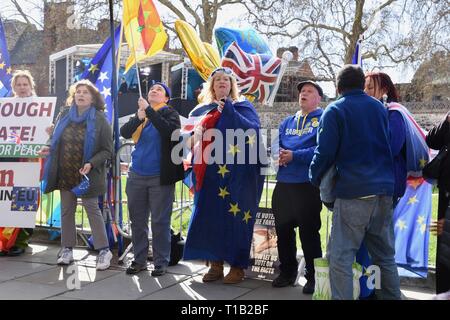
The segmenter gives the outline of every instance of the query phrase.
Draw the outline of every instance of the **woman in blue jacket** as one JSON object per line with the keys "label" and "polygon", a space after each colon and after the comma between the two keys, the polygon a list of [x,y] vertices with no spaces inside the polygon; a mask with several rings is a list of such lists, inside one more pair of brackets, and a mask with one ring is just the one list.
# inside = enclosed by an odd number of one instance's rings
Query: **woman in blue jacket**
{"label": "woman in blue jacket", "polygon": [[172,207],[174,199],[175,183],[183,178],[183,168],[181,162],[171,158],[171,152],[177,142],[171,140],[173,132],[180,129],[180,123],[179,116],[176,110],[166,104],[170,101],[170,90],[164,83],[156,82],[149,90],[147,100],[141,97],[138,102],[138,111],[120,130],[121,135],[127,139],[132,138],[135,143],[135,148],[131,155],[132,159],[129,170],[126,188],[131,225],[134,259],[126,271],[127,274],[135,274],[147,268],[146,263],[148,255],[149,244],[148,233],[149,235],[148,222],[151,213],[152,242],[154,269],[150,275],[155,276],[162,276],[165,272],[170,260],[171,242],[171,221]]}

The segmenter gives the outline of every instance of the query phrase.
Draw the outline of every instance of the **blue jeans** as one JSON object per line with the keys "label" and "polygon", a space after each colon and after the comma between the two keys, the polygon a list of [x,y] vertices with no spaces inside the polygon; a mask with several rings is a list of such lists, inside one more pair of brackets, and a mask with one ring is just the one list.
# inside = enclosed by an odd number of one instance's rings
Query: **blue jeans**
{"label": "blue jeans", "polygon": [[395,262],[395,248],[393,222],[392,197],[384,196],[375,196],[365,199],[337,199],[334,206],[332,226],[330,237],[328,257],[330,269],[330,284],[333,299],[344,299],[349,300],[353,299],[353,289],[352,266],[357,252],[363,240],[372,258],[373,264],[379,267],[381,272],[381,290],[377,290],[377,296],[382,299],[401,299],[401,294],[397,266]]}

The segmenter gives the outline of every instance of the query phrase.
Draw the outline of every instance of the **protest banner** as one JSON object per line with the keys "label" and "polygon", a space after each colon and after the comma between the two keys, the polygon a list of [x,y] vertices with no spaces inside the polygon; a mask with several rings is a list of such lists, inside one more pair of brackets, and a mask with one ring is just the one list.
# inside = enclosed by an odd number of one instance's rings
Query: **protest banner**
{"label": "protest banner", "polygon": [[275,219],[271,208],[262,208],[260,207],[257,213],[254,227],[253,236],[250,253],[250,261],[248,269],[246,271],[246,277],[258,279],[264,279],[273,280],[279,275],[279,264],[277,246],[277,239],[275,227]]}
{"label": "protest banner", "polygon": [[36,162],[21,163],[15,162],[0,162],[0,226],[7,227],[15,227],[34,228],[36,212],[38,208],[39,198],[39,180],[40,164]]}
{"label": "protest banner", "polygon": [[48,135],[45,130],[52,123],[55,110],[56,101],[56,97],[30,97],[28,98],[0,98],[0,158],[4,157],[11,158],[33,158],[38,157],[37,153],[43,145],[45,145],[48,139]]}

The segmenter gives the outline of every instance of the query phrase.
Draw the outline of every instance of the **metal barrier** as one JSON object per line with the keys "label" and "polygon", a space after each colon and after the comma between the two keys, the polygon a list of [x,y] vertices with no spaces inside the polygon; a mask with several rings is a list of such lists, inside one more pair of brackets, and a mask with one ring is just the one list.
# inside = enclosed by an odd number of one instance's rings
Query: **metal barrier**
{"label": "metal barrier", "polygon": [[[116,225],[121,235],[126,238],[131,238],[131,227],[129,219],[128,209],[125,189],[128,167],[131,161],[131,153],[135,143],[127,142],[121,145],[116,154],[115,163],[115,168],[119,174],[116,183],[115,200],[117,204],[114,216]],[[182,181],[180,181],[175,184],[175,196],[172,214],[172,229],[176,224],[181,235],[183,233],[183,216],[188,210],[189,216],[192,211],[193,199],[187,186],[186,187]],[[119,263],[123,262],[124,259],[133,246],[130,243],[119,258]],[[149,233],[150,251],[151,249],[151,240],[152,242],[151,228],[149,228]]]}
{"label": "metal barrier", "polygon": [[[131,161],[131,153],[134,146],[133,142],[124,142],[115,154],[115,160],[112,164],[114,167],[112,180],[114,193],[112,203],[114,210],[112,216],[114,222],[121,236],[127,239],[131,239],[131,225],[129,219],[129,215],[125,190],[128,167]],[[191,213],[192,213],[193,197],[188,187],[182,181],[178,181],[175,187],[175,196],[172,214],[172,228],[184,236],[183,231],[183,223],[187,224]],[[54,212],[59,204],[59,192],[57,191],[44,196],[46,203],[40,206],[38,214],[38,220],[35,227],[51,231],[60,231],[60,217],[54,217]],[[91,234],[91,231],[85,211],[79,198],[76,214],[76,221],[77,233],[88,247],[87,237]],[[261,200],[263,207],[271,207],[271,200],[269,197],[269,190],[273,188],[275,181],[270,179],[270,175],[266,175],[263,193]],[[129,245],[119,258],[121,262],[131,248]],[[151,244],[151,228],[149,228],[149,240]],[[108,205],[105,200],[105,205]],[[106,222],[107,217],[104,217]]]}

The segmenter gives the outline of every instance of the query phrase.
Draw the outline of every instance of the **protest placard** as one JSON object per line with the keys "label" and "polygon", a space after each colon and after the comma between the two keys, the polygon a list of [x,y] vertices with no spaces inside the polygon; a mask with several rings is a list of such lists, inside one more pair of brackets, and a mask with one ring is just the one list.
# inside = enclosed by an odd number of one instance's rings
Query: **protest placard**
{"label": "protest placard", "polygon": [[40,164],[35,162],[26,163],[10,162],[0,162],[0,226],[7,227],[15,227],[34,228],[36,212],[38,208],[39,196],[39,182]]}
{"label": "protest placard", "polygon": [[0,98],[0,157],[34,158],[38,156],[37,153],[43,145],[45,145],[48,139],[48,135],[45,130],[52,123],[55,110],[56,101],[56,97],[30,97],[28,98]]}

